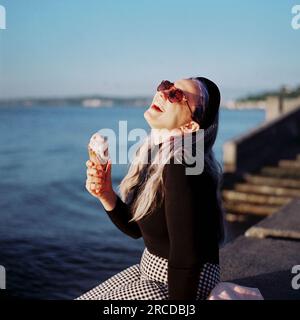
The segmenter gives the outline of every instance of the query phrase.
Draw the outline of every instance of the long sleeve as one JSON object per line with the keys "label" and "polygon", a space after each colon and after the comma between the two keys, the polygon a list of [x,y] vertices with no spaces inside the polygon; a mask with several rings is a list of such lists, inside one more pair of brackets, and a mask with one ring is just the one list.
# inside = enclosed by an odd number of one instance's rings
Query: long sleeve
{"label": "long sleeve", "polygon": [[130,214],[130,208],[117,194],[117,200],[114,209],[110,210],[106,210],[104,209],[109,216],[111,220],[122,232],[131,237],[135,239],[142,237],[142,235],[138,224],[134,221],[129,222],[129,221],[132,217]]}
{"label": "long sleeve", "polygon": [[190,178],[185,172],[185,166],[181,164],[165,164],[163,175],[165,194],[165,208],[166,220],[170,244],[168,268],[168,280],[169,300],[195,300],[197,292],[199,275],[200,275],[201,260],[199,256],[200,251],[199,244],[199,214],[194,204],[200,200],[195,198],[195,187],[192,186]]}

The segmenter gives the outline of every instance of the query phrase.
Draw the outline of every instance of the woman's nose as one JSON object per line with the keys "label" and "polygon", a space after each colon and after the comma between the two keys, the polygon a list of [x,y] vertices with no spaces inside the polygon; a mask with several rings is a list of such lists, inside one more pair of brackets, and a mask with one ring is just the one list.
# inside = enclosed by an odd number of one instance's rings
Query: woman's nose
{"label": "woman's nose", "polygon": [[159,94],[162,99],[166,100],[166,92],[164,91],[160,91]]}

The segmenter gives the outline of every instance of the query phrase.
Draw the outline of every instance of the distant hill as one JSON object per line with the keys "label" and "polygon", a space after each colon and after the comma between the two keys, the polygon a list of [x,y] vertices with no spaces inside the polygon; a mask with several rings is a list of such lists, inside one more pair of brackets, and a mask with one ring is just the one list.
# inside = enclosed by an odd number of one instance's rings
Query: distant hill
{"label": "distant hill", "polygon": [[250,95],[236,99],[235,101],[240,103],[243,102],[255,102],[259,101],[264,100],[269,96],[277,96],[281,95],[286,98],[294,98],[300,96],[300,86],[293,89],[285,86],[278,90],[262,92],[257,94]]}
{"label": "distant hill", "polygon": [[234,109],[246,109],[250,108],[263,109],[266,107],[266,101],[269,96],[273,96],[277,97],[281,96],[284,98],[295,98],[300,97],[300,86],[296,87],[297,88],[292,88],[285,86],[284,86],[277,90],[260,92],[260,93],[248,95],[243,97],[238,98],[232,101],[227,102],[225,105],[227,108]]}

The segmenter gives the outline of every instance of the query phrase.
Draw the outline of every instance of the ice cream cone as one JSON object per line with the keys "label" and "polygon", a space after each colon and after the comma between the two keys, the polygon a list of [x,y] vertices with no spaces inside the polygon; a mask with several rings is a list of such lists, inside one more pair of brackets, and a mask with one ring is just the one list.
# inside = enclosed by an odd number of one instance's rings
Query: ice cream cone
{"label": "ice cream cone", "polygon": [[107,137],[103,136],[98,132],[94,134],[93,134],[89,142],[88,147],[90,159],[94,162],[101,165],[105,170],[106,168],[109,157],[107,138]]}
{"label": "ice cream cone", "polygon": [[99,159],[98,158],[97,154],[88,146],[88,151],[90,160],[95,163],[97,164],[95,165],[100,165],[105,169],[106,169],[106,165],[108,164],[105,164],[101,163]]}

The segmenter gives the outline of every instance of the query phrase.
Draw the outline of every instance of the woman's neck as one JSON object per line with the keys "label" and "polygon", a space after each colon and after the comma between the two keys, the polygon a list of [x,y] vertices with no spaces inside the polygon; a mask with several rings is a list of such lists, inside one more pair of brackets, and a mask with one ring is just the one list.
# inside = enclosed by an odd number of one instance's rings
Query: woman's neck
{"label": "woman's neck", "polygon": [[155,145],[159,145],[165,141],[169,140],[171,136],[177,136],[182,134],[181,130],[179,129],[171,129],[173,130],[165,129],[166,128],[160,129],[152,128],[151,131],[151,137],[152,141]]}

